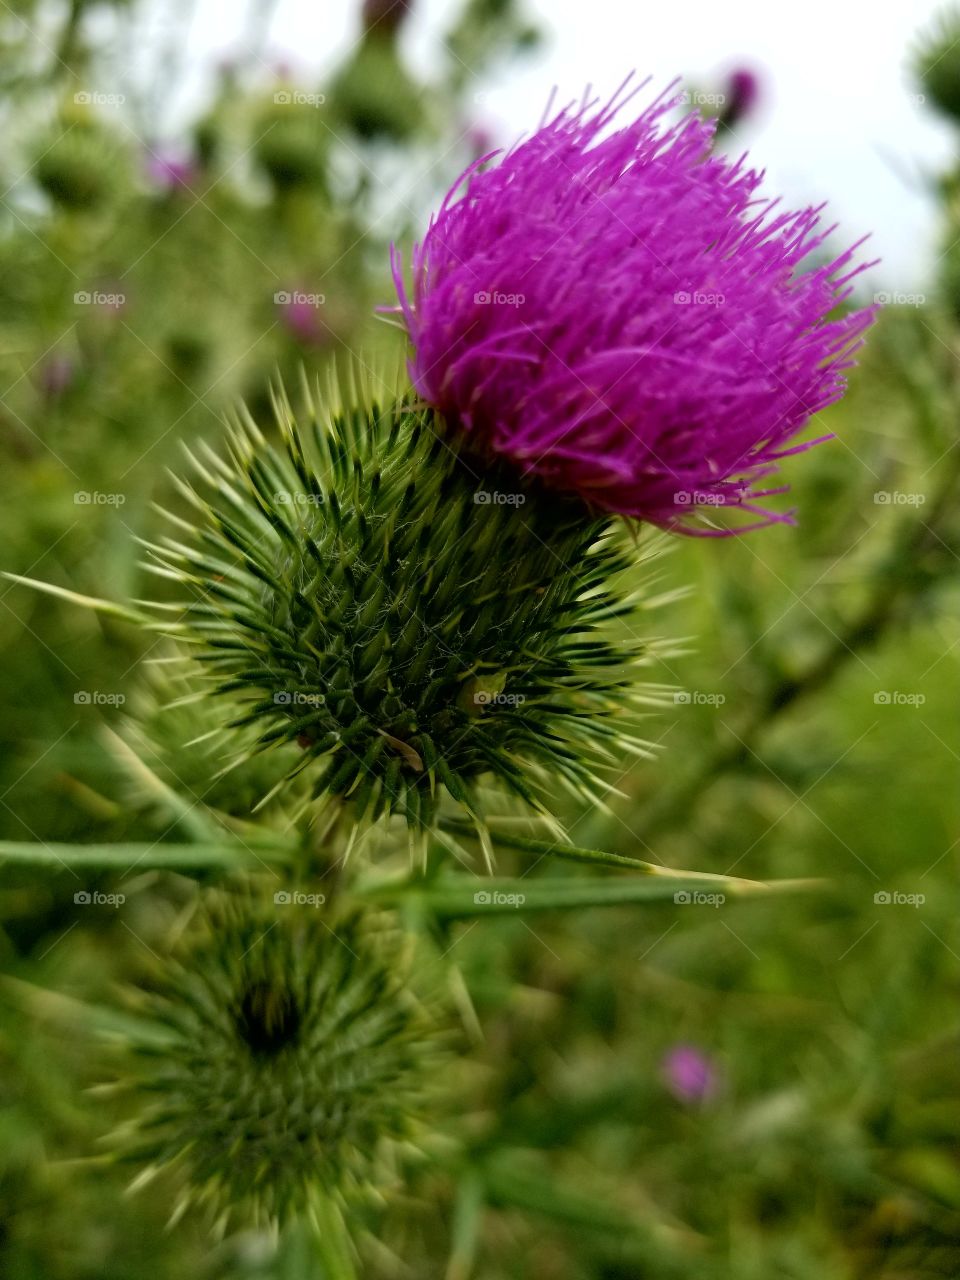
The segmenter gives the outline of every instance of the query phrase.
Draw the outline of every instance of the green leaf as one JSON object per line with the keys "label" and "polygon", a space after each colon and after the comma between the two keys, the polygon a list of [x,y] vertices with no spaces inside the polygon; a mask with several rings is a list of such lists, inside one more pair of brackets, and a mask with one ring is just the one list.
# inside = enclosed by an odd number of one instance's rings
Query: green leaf
{"label": "green leaf", "polygon": [[698,893],[704,895],[703,905],[721,906],[728,900],[821,888],[823,882],[808,880],[764,882],[680,872],[630,877],[523,878],[482,878],[478,876],[446,876],[422,888],[409,881],[387,885],[373,885],[365,890],[367,895],[383,901],[405,900],[436,916],[449,919],[595,907],[666,903],[689,904]]}

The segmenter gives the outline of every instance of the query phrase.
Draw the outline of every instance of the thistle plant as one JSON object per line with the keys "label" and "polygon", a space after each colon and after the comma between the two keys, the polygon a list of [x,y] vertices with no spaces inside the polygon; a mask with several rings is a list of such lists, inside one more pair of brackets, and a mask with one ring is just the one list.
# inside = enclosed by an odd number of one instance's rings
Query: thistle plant
{"label": "thistle plant", "polygon": [[486,774],[541,813],[558,781],[581,798],[600,799],[594,766],[647,751],[639,724],[644,704],[657,701],[658,691],[638,681],[658,646],[617,625],[637,602],[617,582],[632,566],[626,542],[606,517],[585,514],[580,503],[517,483],[507,469],[477,470],[446,435],[434,412],[409,396],[332,410],[333,390],[324,401],[308,397],[306,420],[300,424],[282,395],[275,400],[281,439],[273,445],[247,415],[234,422],[227,458],[203,448],[193,455],[193,483],[178,481],[191,516],[172,515],[178,531],[149,546],[151,567],[189,590],[187,596],[161,604],[161,626],[189,645],[211,691],[243,706],[228,722],[265,751],[293,743],[300,750],[283,783],[308,770],[312,799],[348,803],[358,828],[395,813],[419,834],[429,831],[445,794],[483,829],[477,783]]}
{"label": "thistle plant", "polygon": [[133,1185],[140,1187],[165,1173],[179,1185],[175,1218],[191,1207],[208,1214],[222,1231],[234,1218],[242,1225],[282,1225],[296,1218],[329,1224],[329,1208],[395,1180],[402,1147],[412,1145],[421,1129],[442,1040],[432,1016],[410,991],[402,937],[384,919],[355,913],[319,920],[317,910],[297,905],[280,892],[269,914],[250,894],[221,894],[206,906],[171,961],[165,962],[156,989],[138,995],[140,1020],[128,1047],[129,1074],[123,1083],[148,1100],[131,1124],[113,1137],[120,1154],[145,1166]]}

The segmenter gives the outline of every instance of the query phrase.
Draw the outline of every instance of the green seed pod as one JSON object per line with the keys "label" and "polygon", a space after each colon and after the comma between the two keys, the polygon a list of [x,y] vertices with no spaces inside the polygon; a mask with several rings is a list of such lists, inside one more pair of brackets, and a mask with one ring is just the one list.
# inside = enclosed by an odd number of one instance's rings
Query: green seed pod
{"label": "green seed pod", "polygon": [[409,964],[399,936],[383,918],[354,915],[339,919],[314,905],[297,906],[296,894],[279,892],[270,911],[247,900],[215,899],[174,957],[162,968],[159,989],[140,996],[142,1018],[128,1048],[133,1070],[125,1083],[148,1105],[138,1107],[136,1118],[112,1139],[124,1157],[145,1165],[133,1186],[143,1186],[163,1170],[180,1186],[176,1217],[192,1206],[211,1215],[219,1226],[269,1226],[312,1215],[320,1202],[342,1203],[395,1181],[403,1148],[415,1153],[444,1037],[433,1018],[405,985]]}
{"label": "green seed pod", "polygon": [[619,620],[632,609],[618,582],[633,567],[621,526],[534,486],[518,491],[516,475],[473,462],[450,445],[432,411],[408,400],[320,414],[311,402],[302,428],[283,399],[277,400],[282,442],[271,445],[249,417],[233,426],[228,460],[204,449],[193,461],[199,485],[179,484],[193,509],[188,520],[176,515],[177,534],[148,547],[155,572],[190,586],[192,598],[181,601],[183,621],[159,624],[187,642],[219,692],[244,702],[244,712],[230,723],[256,727],[261,749],[295,741],[301,750],[295,773],[309,769],[314,797],[351,802],[357,824],[399,813],[414,831],[430,828],[443,792],[476,817],[478,783],[485,775],[540,810],[558,782],[594,803],[599,796],[593,769],[604,760],[623,770],[626,756],[646,753],[638,731],[638,707],[657,698],[637,677],[657,649]]}

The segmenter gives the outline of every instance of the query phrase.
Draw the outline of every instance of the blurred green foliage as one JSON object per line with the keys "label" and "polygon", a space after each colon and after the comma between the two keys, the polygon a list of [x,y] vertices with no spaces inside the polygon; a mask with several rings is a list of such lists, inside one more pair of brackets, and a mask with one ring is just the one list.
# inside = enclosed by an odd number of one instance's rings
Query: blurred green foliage
{"label": "blurred green foliage", "polygon": [[[726,541],[675,541],[663,587],[691,586],[659,616],[664,631],[696,640],[664,673],[686,697],[649,724],[664,750],[657,762],[625,765],[612,813],[570,813],[575,842],[678,867],[757,878],[825,877],[826,891],[758,902],[596,908],[436,925],[433,938],[461,1010],[465,1049],[454,1072],[459,1156],[416,1171],[397,1195],[371,1207],[358,1239],[366,1276],[554,1280],[953,1280],[960,1272],[960,1027],[958,1023],[956,655],[958,496],[956,302],[886,311],[845,400],[822,424],[838,438],[797,461],[792,473],[799,526]],[[436,193],[471,157],[468,93],[490,63],[532,43],[527,17],[505,0],[471,0],[450,29],[444,77],[418,86],[381,31],[358,43],[327,85],[307,86],[239,64],[223,69],[211,101],[172,159],[144,127],[157,107],[114,72],[137,6],[8,4],[0,18],[0,115],[8,124],[0,246],[0,413],[8,494],[0,513],[5,568],[115,600],[144,594],[135,537],[151,535],[180,439],[219,439],[221,415],[242,395],[265,426],[267,385],[352,351],[369,365],[401,358],[396,334],[369,317],[389,296],[387,245],[417,232]],[[161,1182],[133,1198],[99,1140],[121,1117],[116,1103],[88,1092],[110,1073],[97,1037],[116,989],[148,969],[191,901],[192,880],[166,872],[31,871],[6,862],[0,882],[0,1274],[13,1280],[321,1276],[307,1239],[243,1234],[213,1243],[189,1217],[165,1233],[175,1196]],[[2,733],[0,836],[11,841],[186,841],[204,829],[205,761],[185,755],[179,776],[155,737],[157,777],[133,778],[103,721],[129,737],[128,712],[149,723],[151,641],[127,625],[9,585],[1,587]],[[662,1076],[663,1055],[678,1042],[699,1046],[719,1075],[716,1095],[696,1105],[676,1099]],[[74,893],[122,885],[126,907],[76,907]],[[505,849],[499,870],[521,875],[535,859]],[[531,876],[580,875],[578,868],[543,864]]]}

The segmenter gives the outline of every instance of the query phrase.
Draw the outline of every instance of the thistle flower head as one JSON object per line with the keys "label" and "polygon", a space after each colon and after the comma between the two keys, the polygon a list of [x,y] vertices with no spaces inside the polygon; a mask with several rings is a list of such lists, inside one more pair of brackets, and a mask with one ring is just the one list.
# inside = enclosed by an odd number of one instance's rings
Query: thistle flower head
{"label": "thistle flower head", "polygon": [[406,292],[398,254],[393,258],[401,308],[413,347],[412,374],[417,389],[479,453],[507,460],[521,472],[603,509],[690,531],[696,509],[732,504],[753,513],[759,523],[788,518],[765,509],[760,483],[775,470],[808,420],[841,396],[852,353],[873,316],[870,310],[828,319],[850,291],[854,249],[824,263],[817,258],[825,239],[817,209],[777,213],[776,202],[759,198],[760,174],[711,152],[714,124],[691,114],[673,125],[667,118],[677,99],[669,93],[657,97],[633,122],[610,132],[623,101],[560,112],[491,167],[472,166],[449,193],[412,258],[412,288]]}
{"label": "thistle flower head", "polygon": [[[657,648],[616,621],[632,608],[618,583],[633,566],[619,532],[603,520],[585,519],[580,505],[532,488],[519,493],[510,473],[494,468],[479,476],[438,433],[432,410],[393,399],[386,405],[319,413],[313,404],[302,427],[284,401],[277,401],[283,441],[271,445],[249,418],[235,425],[228,460],[202,449],[194,459],[198,487],[180,483],[192,518],[175,517],[177,533],[149,547],[153,570],[188,587],[187,599],[161,606],[165,620],[181,608],[182,620],[158,624],[185,641],[206,672],[211,691],[225,696],[225,723],[255,727],[259,750],[295,742],[300,760],[291,774],[309,770],[312,796],[350,803],[358,825],[391,813],[403,816],[413,831],[430,828],[443,794],[478,816],[478,783],[486,775],[535,806],[562,782],[580,796],[595,798],[594,766],[644,751],[636,712],[652,695],[639,681],[638,668],[651,662]],[[244,711],[227,714],[238,698]]]}
{"label": "thistle flower head", "polygon": [[296,907],[279,894],[273,911],[230,900],[207,911],[198,930],[163,969],[160,988],[140,998],[148,1017],[133,1048],[131,1085],[152,1099],[118,1143],[126,1156],[147,1166],[134,1185],[142,1185],[164,1169],[172,1170],[182,1187],[178,1213],[193,1205],[212,1212],[222,1224],[235,1217],[241,1225],[267,1225],[307,1212],[318,1194],[340,1199],[393,1179],[399,1143],[415,1140],[440,1040],[435,1023],[404,985],[405,962],[395,936],[386,926],[359,916],[322,922],[316,909]]}

